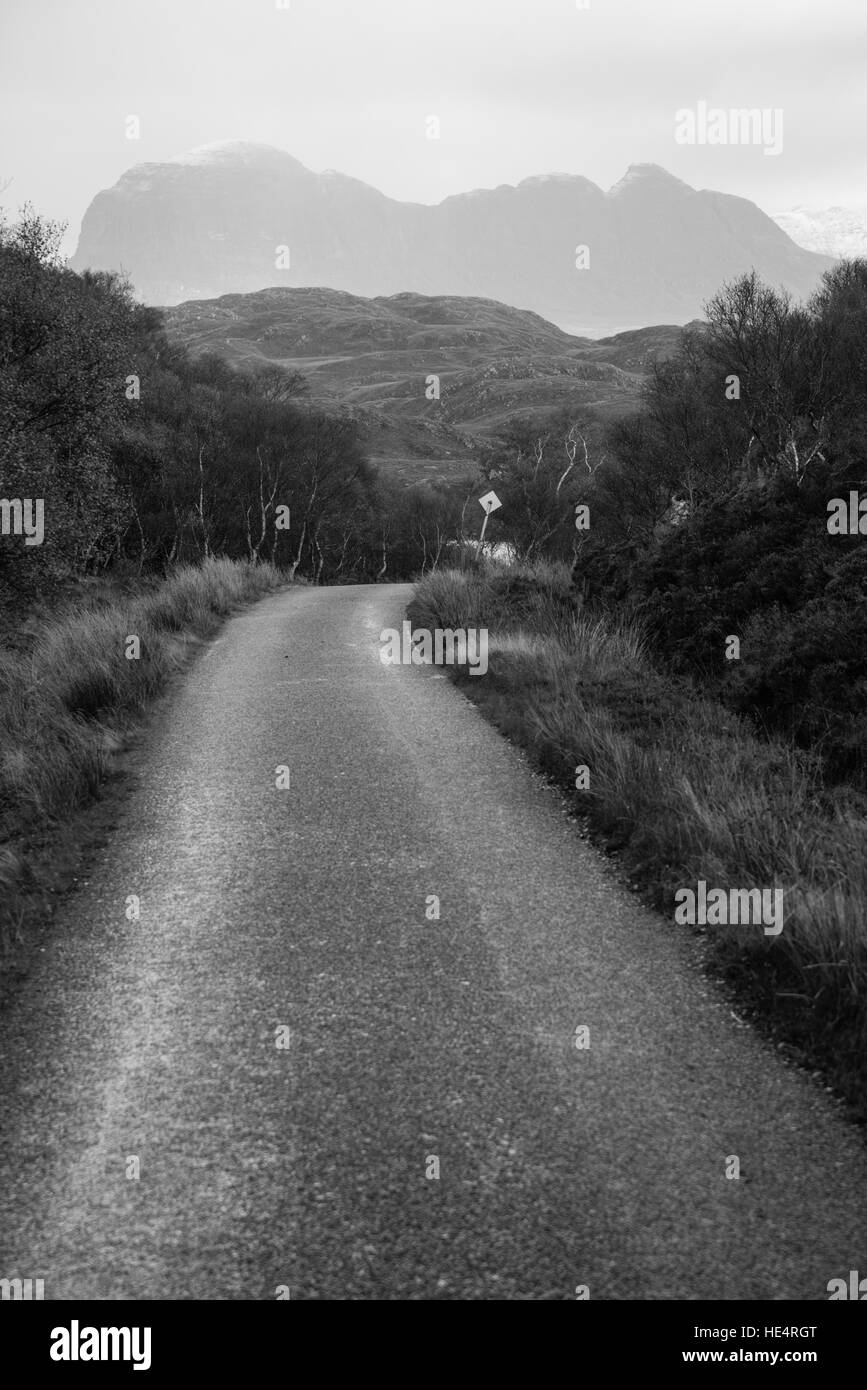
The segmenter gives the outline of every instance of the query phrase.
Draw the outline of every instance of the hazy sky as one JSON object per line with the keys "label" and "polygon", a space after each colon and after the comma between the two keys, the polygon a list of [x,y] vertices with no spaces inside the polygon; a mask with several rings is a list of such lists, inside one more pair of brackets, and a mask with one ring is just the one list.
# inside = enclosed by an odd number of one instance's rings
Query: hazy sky
{"label": "hazy sky", "polygon": [[[91,198],[134,163],[159,160],[221,138],[258,140],[284,148],[315,170],[337,168],[400,198],[434,203],[447,194],[554,171],[584,174],[607,189],[634,162],[657,162],[691,184],[749,196],[771,214],[803,205],[867,205],[867,0],[591,0],[587,10],[572,0],[296,0],[283,9],[276,0],[0,0],[0,181],[12,180],[1,201],[12,210],[27,199],[48,215],[70,221],[68,249],[73,250],[81,218]],[[710,106],[783,109],[783,149],[776,157],[755,146],[676,143],[674,113],[703,101]],[[125,117],[141,120],[140,140],[126,139]],[[439,117],[440,139],[426,139],[426,118]]]}

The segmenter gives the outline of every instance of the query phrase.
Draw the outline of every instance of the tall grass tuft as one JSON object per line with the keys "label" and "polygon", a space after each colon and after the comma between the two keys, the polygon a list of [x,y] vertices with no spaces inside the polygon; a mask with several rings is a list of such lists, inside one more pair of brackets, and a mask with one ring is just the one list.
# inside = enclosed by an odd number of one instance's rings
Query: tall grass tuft
{"label": "tall grass tuft", "polygon": [[[94,796],[107,773],[115,731],[132,723],[183,663],[190,641],[208,635],[233,608],[279,587],[285,581],[273,567],[210,558],[199,567],[180,568],[156,588],[131,595],[96,596],[77,611],[40,623],[28,650],[0,649],[0,946],[7,945],[23,910],[23,898],[30,880],[28,857],[32,841],[68,821],[74,812]],[[141,640],[140,659],[126,660],[125,640],[133,634]]]}

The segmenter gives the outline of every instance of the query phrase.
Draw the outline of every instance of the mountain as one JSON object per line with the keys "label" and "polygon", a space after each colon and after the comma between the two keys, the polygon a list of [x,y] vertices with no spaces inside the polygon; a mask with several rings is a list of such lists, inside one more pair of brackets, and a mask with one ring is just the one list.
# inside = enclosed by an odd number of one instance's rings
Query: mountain
{"label": "mountain", "polygon": [[[324,286],[367,297],[410,291],[430,296],[454,295],[484,297],[534,311],[571,332],[602,334],[661,322],[683,323],[700,315],[704,303],[725,281],[753,267],[767,280],[800,296],[810,293],[829,260],[797,247],[777,224],[746,199],[691,188],[656,165],[634,165],[608,193],[579,175],[553,174],[449,197],[434,206],[396,201],[357,180],[331,170],[316,175],[287,153],[269,146],[232,142],[203,147],[162,163],[138,164],[93,200],[85,215],[72,268],[125,269],[144,302],[166,305],[277,286]],[[576,269],[576,247],[589,246],[589,269]],[[277,268],[280,247],[289,247],[287,268]]]}
{"label": "mountain", "polygon": [[[602,341],[572,336],[533,313],[480,297],[429,297],[407,292],[389,297],[365,298],[322,288],[272,288],[252,293],[184,303],[165,311],[167,332],[194,354],[215,352],[242,369],[268,363],[302,373],[310,386],[310,403],[350,413],[360,423],[363,441],[374,463],[408,480],[447,475],[474,467],[485,444],[514,418],[542,417],[564,407],[600,420],[634,409],[649,361],[674,351],[683,331],[673,324],[635,330]],[[432,374],[439,377],[440,399],[429,400],[425,390]]]}
{"label": "mountain", "polygon": [[838,207],[823,209],[810,209],[800,206],[787,213],[778,216],[773,219],[796,244],[806,249],[834,257],[867,257],[867,209],[849,209]]}

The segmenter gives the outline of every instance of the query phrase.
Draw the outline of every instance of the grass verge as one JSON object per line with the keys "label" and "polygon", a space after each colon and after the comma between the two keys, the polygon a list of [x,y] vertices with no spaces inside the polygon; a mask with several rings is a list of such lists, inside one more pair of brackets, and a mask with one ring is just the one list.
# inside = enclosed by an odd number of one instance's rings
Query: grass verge
{"label": "grass verge", "polygon": [[[19,639],[0,645],[0,950],[5,955],[22,937],[28,914],[43,907],[51,857],[63,858],[63,835],[78,812],[95,797],[111,770],[113,757],[150,703],[183,664],[191,646],[212,633],[233,609],[283,585],[285,579],[272,567],[211,558],[198,567],[181,567],[163,581],[144,581],[132,586],[101,585],[54,619],[38,615],[19,631]],[[140,654],[135,660],[126,656],[129,636],[139,638]]]}
{"label": "grass verge", "polygon": [[[867,814],[863,795],[823,784],[819,760],[757,735],[749,723],[655,666],[639,628],[611,616],[587,618],[572,600],[568,566],[546,565],[431,574],[421,581],[408,611],[417,629],[488,627],[490,664],[483,680],[451,667],[454,677],[501,731],[528,751],[538,766],[569,792],[595,839],[616,856],[631,880],[659,910],[674,919],[675,892],[704,880],[710,889],[784,888],[784,927],[778,937],[765,937],[761,925],[704,927],[708,966],[732,983],[746,1012],[804,1065],[823,1074],[863,1121],[867,1116]],[[589,768],[588,789],[576,791],[576,768]]]}

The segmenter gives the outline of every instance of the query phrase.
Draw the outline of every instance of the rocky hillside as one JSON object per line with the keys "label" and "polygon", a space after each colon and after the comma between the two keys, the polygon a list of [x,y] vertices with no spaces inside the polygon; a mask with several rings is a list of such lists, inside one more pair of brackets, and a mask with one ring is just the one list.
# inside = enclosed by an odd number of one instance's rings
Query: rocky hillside
{"label": "rocky hillside", "polygon": [[[274,289],[183,304],[165,311],[168,331],[194,353],[215,352],[241,367],[270,362],[305,376],[312,400],[328,408],[347,410],[361,422],[365,444],[375,462],[409,477],[447,474],[475,461],[486,442],[515,417],[541,416],[565,406],[601,419],[634,408],[649,360],[671,351],[682,333],[677,326],[658,326],[597,340],[571,336],[537,315],[487,299],[425,296],[411,293],[367,299],[332,289]],[[431,377],[439,377],[439,399],[435,395]]]}

